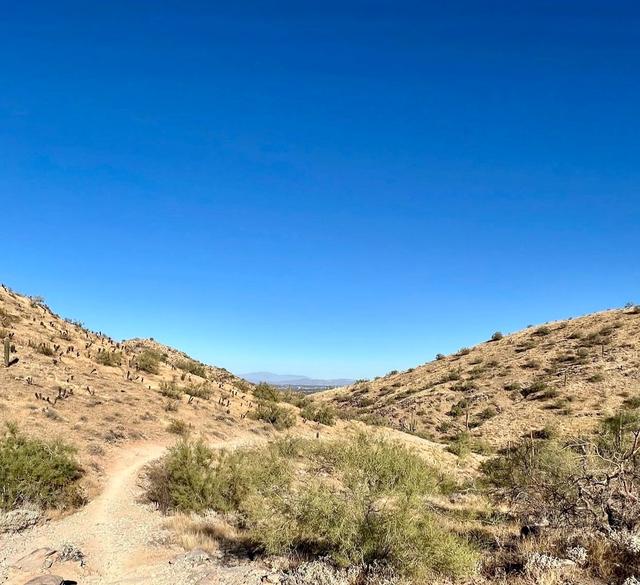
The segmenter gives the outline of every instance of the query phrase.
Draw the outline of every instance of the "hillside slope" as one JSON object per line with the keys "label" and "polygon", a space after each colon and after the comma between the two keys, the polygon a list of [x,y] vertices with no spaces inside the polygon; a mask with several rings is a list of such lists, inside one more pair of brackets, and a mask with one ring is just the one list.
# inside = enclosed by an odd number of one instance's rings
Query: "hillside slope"
{"label": "hillside slope", "polygon": [[[136,339],[118,342],[103,334],[90,331],[81,324],[64,319],[52,312],[41,299],[22,296],[3,285],[0,289],[0,340],[8,336],[11,344],[11,367],[0,367],[0,424],[14,420],[29,435],[44,437],[59,436],[78,448],[81,459],[89,471],[89,477],[99,475],[104,452],[122,443],[146,439],[169,440],[168,426],[177,419],[203,438],[214,441],[228,438],[248,429],[258,433],[267,433],[265,426],[244,418],[252,403],[249,384],[224,369],[199,363],[183,353],[150,339]],[[186,394],[193,390],[194,398]]]}
{"label": "hillside slope", "polygon": [[318,399],[334,402],[344,415],[386,425],[445,442],[466,431],[496,447],[548,426],[556,426],[568,431],[591,428],[596,420],[622,405],[637,405],[640,401],[640,307],[630,307],[625,309],[607,311],[527,329],[486,342],[404,372],[392,372],[383,377],[318,394]]}

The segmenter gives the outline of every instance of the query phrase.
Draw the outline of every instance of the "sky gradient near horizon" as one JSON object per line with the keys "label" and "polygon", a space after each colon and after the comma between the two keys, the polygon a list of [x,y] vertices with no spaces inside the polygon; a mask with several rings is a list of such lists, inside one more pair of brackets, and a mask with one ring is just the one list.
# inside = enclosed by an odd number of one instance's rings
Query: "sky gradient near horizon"
{"label": "sky gradient near horizon", "polygon": [[640,6],[631,2],[277,2],[32,2],[6,3],[0,16],[0,212],[4,250],[0,257],[0,281],[24,293],[43,296],[55,311],[116,337],[150,336],[235,372],[266,371],[321,377],[369,377],[413,366],[488,338],[496,330],[507,332],[537,323],[640,301]]}

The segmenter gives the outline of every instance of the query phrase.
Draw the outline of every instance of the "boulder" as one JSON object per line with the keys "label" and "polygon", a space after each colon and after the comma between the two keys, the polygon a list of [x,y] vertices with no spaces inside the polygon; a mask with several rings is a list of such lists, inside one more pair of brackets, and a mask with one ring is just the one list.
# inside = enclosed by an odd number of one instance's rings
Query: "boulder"
{"label": "boulder", "polygon": [[62,577],[55,575],[42,575],[29,580],[24,585],[64,585],[64,580]]}
{"label": "boulder", "polygon": [[44,547],[33,551],[12,564],[12,568],[27,572],[33,572],[51,567],[55,559],[56,550]]}

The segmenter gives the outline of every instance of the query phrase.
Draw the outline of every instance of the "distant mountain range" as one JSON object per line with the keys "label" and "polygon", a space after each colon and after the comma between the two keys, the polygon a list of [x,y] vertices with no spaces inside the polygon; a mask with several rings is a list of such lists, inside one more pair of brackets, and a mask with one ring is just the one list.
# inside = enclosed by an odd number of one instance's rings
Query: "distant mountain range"
{"label": "distant mountain range", "polygon": [[254,372],[241,375],[241,377],[253,383],[265,382],[271,384],[281,386],[300,386],[323,387],[333,387],[344,386],[352,384],[355,380],[347,379],[318,379],[300,375],[276,374],[269,372]]}

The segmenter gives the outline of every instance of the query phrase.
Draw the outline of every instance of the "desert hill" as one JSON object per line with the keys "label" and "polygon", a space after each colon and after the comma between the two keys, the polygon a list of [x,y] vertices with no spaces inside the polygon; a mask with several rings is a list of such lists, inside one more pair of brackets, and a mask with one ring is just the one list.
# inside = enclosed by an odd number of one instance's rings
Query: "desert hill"
{"label": "desert hill", "polygon": [[360,381],[350,386],[321,393],[316,398],[334,403],[346,416],[392,427],[447,443],[463,432],[497,447],[543,428],[557,426],[564,430],[586,430],[602,417],[623,405],[637,406],[640,402],[640,307],[631,306],[624,309],[610,310],[572,319],[530,327],[510,335],[494,334],[491,340],[471,348],[464,348],[449,356],[439,355],[436,360],[403,372],[393,372],[370,381]]}
{"label": "desert hill", "polygon": [[101,333],[90,331],[80,323],[60,318],[41,299],[23,296],[3,285],[0,289],[0,339],[10,338],[10,367],[0,367],[0,423],[15,422],[24,431],[35,437],[60,437],[75,446],[86,470],[89,494],[101,483],[103,462],[108,452],[130,442],[146,440],[170,442],[173,436],[167,431],[182,432],[189,430],[210,441],[220,441],[249,432],[258,435],[270,433],[268,426],[245,417],[254,402],[250,395],[251,385],[222,368],[199,363],[184,353],[149,339],[135,339],[118,342]]}

